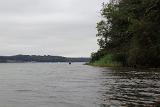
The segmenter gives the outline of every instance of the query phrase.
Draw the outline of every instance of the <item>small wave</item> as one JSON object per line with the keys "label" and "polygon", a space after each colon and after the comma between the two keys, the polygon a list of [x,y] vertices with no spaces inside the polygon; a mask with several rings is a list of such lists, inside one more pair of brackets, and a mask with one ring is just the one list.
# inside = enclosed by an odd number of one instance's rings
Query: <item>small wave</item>
{"label": "small wave", "polygon": [[23,89],[25,90],[16,90],[14,91],[21,92],[32,92],[34,90],[29,90]]}

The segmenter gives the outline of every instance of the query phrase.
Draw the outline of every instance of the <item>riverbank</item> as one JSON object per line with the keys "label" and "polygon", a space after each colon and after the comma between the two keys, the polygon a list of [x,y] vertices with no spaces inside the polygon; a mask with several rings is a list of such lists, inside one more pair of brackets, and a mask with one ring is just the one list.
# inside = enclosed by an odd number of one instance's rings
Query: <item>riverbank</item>
{"label": "riverbank", "polygon": [[106,64],[102,64],[88,63],[84,64],[86,65],[96,67],[103,67],[117,69],[126,69],[139,70],[137,71],[142,70],[140,71],[144,70],[143,71],[149,70],[150,72],[155,71],[160,72],[160,67],[154,68],[156,67],[125,67],[120,65]]}
{"label": "riverbank", "polygon": [[159,70],[160,70],[160,67],[145,66],[137,66],[139,65],[135,66],[123,66],[122,64],[115,61],[113,59],[111,54],[107,54],[109,55],[106,55],[98,60],[93,62],[86,63],[85,65],[93,66],[98,67],[111,67],[118,68],[116,67],[121,68],[127,68],[142,69],[151,69],[154,70],[152,69],[156,70],[154,69]]}
{"label": "riverbank", "polygon": [[122,67],[122,64],[119,63],[115,61],[114,62],[111,54],[108,54],[98,60],[93,62],[87,63],[85,64],[88,65],[94,66],[105,67]]}

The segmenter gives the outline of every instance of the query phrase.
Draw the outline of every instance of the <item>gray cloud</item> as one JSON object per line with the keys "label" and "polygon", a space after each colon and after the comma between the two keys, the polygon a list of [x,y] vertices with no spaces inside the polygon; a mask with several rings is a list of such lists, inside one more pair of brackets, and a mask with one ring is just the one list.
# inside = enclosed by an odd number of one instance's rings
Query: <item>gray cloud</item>
{"label": "gray cloud", "polygon": [[98,48],[95,35],[96,35],[96,23],[100,17],[99,11],[100,11],[103,0],[95,0],[97,1],[89,0],[4,0],[0,0],[0,43],[1,47],[0,51],[0,55],[28,54],[42,54],[40,55],[48,54],[52,55],[73,56],[90,56],[90,53],[97,50]]}

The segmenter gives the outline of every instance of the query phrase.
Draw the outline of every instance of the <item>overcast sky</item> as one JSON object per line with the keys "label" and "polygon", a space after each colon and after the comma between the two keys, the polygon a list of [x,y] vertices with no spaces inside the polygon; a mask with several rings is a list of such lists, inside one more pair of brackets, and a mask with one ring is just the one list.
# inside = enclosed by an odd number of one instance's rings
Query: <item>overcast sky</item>
{"label": "overcast sky", "polygon": [[101,6],[104,0],[0,0],[0,55],[10,55],[23,54],[46,55],[57,55],[73,57],[86,57],[90,56],[90,53],[98,49],[96,38],[96,24],[100,18],[100,12]]}

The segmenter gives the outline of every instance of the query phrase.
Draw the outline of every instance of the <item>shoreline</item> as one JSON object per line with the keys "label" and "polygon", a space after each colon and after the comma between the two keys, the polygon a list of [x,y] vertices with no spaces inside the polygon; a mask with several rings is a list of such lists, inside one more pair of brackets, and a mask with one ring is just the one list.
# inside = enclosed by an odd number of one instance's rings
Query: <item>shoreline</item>
{"label": "shoreline", "polygon": [[125,69],[131,69],[135,70],[139,69],[146,70],[159,70],[160,72],[160,67],[155,68],[157,67],[131,67],[117,66],[114,65],[102,64],[103,65],[99,64],[87,63],[83,64],[86,65],[96,67],[108,68],[112,68]]}

